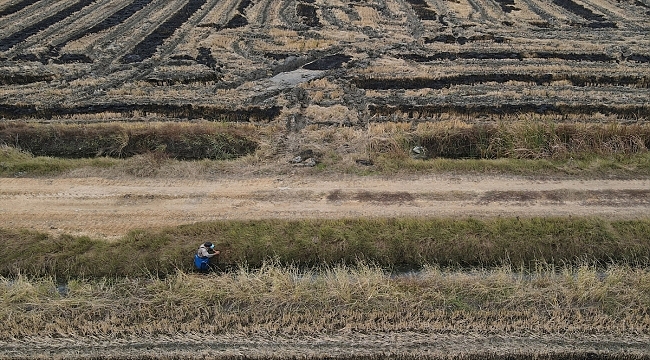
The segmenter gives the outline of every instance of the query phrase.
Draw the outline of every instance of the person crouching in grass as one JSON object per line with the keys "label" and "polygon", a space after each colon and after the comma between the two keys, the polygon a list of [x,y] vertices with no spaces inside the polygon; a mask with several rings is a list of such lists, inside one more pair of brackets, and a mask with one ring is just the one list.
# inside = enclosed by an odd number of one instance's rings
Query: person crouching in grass
{"label": "person crouching in grass", "polygon": [[206,242],[201,244],[196,253],[194,259],[194,263],[196,268],[201,272],[206,273],[214,269],[210,263],[210,259],[220,254],[220,251],[214,250],[215,246],[210,242]]}

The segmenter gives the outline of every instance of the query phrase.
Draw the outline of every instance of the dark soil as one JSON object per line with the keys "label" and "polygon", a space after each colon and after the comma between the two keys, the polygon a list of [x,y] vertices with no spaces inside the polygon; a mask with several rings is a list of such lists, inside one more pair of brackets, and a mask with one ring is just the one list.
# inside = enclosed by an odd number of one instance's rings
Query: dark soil
{"label": "dark soil", "polygon": [[1,10],[0,11],[0,17],[10,15],[23,9],[39,1],[40,0],[24,0],[13,4]]}
{"label": "dark soil", "polygon": [[311,27],[317,27],[321,25],[316,11],[318,9],[314,6],[309,4],[303,3],[297,3],[296,8],[296,14],[304,25]]}
{"label": "dark soil", "polygon": [[566,116],[573,115],[591,115],[596,114],[615,115],[625,118],[635,118],[639,116],[646,117],[650,116],[650,106],[644,105],[618,106],[614,106],[599,104],[586,105],[548,104],[526,103],[516,104],[500,103],[502,104],[486,105],[471,104],[465,105],[398,105],[394,106],[386,105],[378,105],[372,104],[367,107],[371,115],[382,116],[389,116],[397,112],[409,114],[412,119],[417,112],[421,116],[434,116],[437,114],[453,114],[465,116],[500,115],[531,114],[558,115]]}
{"label": "dark soil", "polygon": [[224,27],[224,28],[233,29],[243,27],[247,25],[248,25],[248,21],[245,16],[244,16],[240,14],[236,14],[232,19],[228,21]]}
{"label": "dark soil", "polygon": [[[479,60],[483,60],[487,59],[494,60],[515,59],[519,60],[528,59],[553,59],[575,61],[608,62],[614,62],[619,60],[611,55],[594,53],[551,52],[529,52],[525,53],[515,52],[479,52],[470,51],[466,52],[441,52],[431,55],[424,55],[409,53],[395,55],[399,58],[419,62],[425,62],[445,60],[474,59]],[[432,39],[425,39],[429,43],[433,42],[458,43],[472,41],[474,40],[463,37],[458,38],[450,35],[441,35]],[[624,60],[643,63],[650,61],[650,56],[636,54],[632,54],[624,57]]]}
{"label": "dark soil", "polygon": [[122,59],[122,63],[129,63],[140,62],[154,55],[158,46],[162,45],[165,40],[173,35],[176,29],[180,27],[198,10],[205,4],[207,0],[189,0],[187,4],[166,21],[157,28],[135,47],[131,53],[126,55]]}
{"label": "dark soil", "polygon": [[437,16],[436,12],[431,9],[425,0],[407,0],[418,17],[422,20],[430,20],[434,21],[437,20]]}
{"label": "dark soil", "polygon": [[79,114],[121,113],[124,117],[132,117],[136,111],[148,114],[190,119],[204,118],[209,120],[242,122],[257,121],[270,121],[279,115],[280,107],[261,108],[257,107],[250,107],[244,110],[229,110],[215,107],[205,106],[158,104],[137,104],[113,103],[115,104],[92,105],[73,107],[54,107],[46,108],[29,105],[14,105],[0,104],[0,116],[10,119],[23,118],[41,118],[50,119],[56,116],[65,116]]}
{"label": "dark soil", "polygon": [[196,61],[200,64],[206,65],[207,66],[211,68],[216,68],[217,66],[217,62],[213,56],[211,50],[207,48],[203,47],[198,48],[199,54],[196,59]]}
{"label": "dark soil", "polygon": [[513,11],[521,10],[515,6],[515,1],[513,0],[496,0],[497,2],[505,13],[510,13]]}
{"label": "dark soil", "polygon": [[237,8],[237,9],[241,14],[245,14],[246,9],[252,4],[252,1],[250,0],[241,0],[239,4]]}
{"label": "dark soil", "polygon": [[54,63],[61,64],[83,63],[92,63],[93,61],[92,59],[87,56],[83,54],[63,54],[53,61],[56,62]]}
{"label": "dark soil", "polygon": [[499,36],[495,36],[491,34],[484,34],[467,37],[463,36],[456,36],[449,34],[442,34],[444,35],[439,35],[433,38],[425,37],[425,44],[435,43],[439,43],[458,44],[463,45],[470,42],[485,41],[492,41],[496,43],[502,43],[507,42],[506,38]]}
{"label": "dark soil", "polygon": [[[71,42],[80,39],[84,36],[102,31],[118,25],[122,23],[144,7],[151,3],[152,0],[136,0],[114,13],[99,23],[85,31],[69,39],[67,42]],[[66,44],[64,43],[59,46],[62,47]]]}
{"label": "dark soil", "polygon": [[591,22],[587,25],[592,28],[617,28],[616,24],[612,22],[607,20],[603,15],[593,13],[590,9],[588,9],[581,5],[571,0],[553,0],[553,3]]}
{"label": "dark soil", "polygon": [[350,56],[341,54],[337,54],[324,57],[317,60],[309,63],[303,66],[304,69],[313,70],[328,70],[337,69],[341,67],[345,63],[351,60],[353,58]]}
{"label": "dark soil", "polygon": [[[26,84],[46,81],[50,81],[54,79],[54,75],[50,74],[37,75],[21,74],[13,74],[10,76],[4,77],[0,77],[0,85],[22,85]],[[2,111],[3,105],[0,105],[0,114]]]}
{"label": "dark soil", "polygon": [[504,83],[512,81],[531,83],[538,85],[547,85],[554,81],[570,81],[572,85],[581,87],[590,86],[608,85],[615,86],[635,86],[641,88],[648,88],[650,85],[650,79],[643,77],[620,75],[621,76],[591,75],[553,74],[526,74],[505,73],[501,74],[478,74],[460,75],[445,77],[437,79],[417,78],[384,79],[366,78],[359,78],[353,79],[353,82],[358,88],[379,90],[396,89],[420,89],[424,88],[439,89],[447,88],[458,85],[472,85],[486,83]]}
{"label": "dark soil", "polygon": [[0,41],[0,51],[6,51],[40,31],[45,29],[61,21],[74,13],[95,2],[95,0],[80,0],[80,1],[58,12],[53,15],[42,20],[28,27],[10,35]]}

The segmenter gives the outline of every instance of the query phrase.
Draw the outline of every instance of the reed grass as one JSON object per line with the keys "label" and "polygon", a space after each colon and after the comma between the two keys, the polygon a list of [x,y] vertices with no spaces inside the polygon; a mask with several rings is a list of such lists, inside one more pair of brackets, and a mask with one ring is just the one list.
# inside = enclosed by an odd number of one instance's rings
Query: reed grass
{"label": "reed grass", "polygon": [[16,339],[33,336],[48,338],[104,338],[117,339],[135,336],[174,336],[178,334],[199,334],[207,336],[227,333],[305,336],[319,334],[349,332],[355,333],[392,332],[523,335],[544,334],[561,334],[622,335],[647,334],[650,329],[650,273],[647,268],[614,265],[599,269],[588,264],[556,267],[546,263],[532,270],[519,270],[507,266],[493,269],[445,270],[435,266],[426,267],[416,273],[396,275],[364,262],[351,266],[344,265],[306,269],[266,262],[254,269],[243,266],[225,275],[193,275],[179,270],[162,279],[156,277],[81,279],[60,283],[51,278],[29,278],[23,275],[11,278],[0,278],[0,340]]}
{"label": "reed grass", "polygon": [[217,265],[226,270],[239,263],[258,268],[271,258],[285,265],[293,265],[304,268],[322,265],[353,264],[360,260],[368,261],[386,268],[417,269],[432,263],[445,267],[492,267],[507,264],[517,267],[534,268],[539,263],[558,265],[584,262],[647,265],[650,260],[650,220],[614,220],[570,217],[562,218],[431,219],[415,218],[377,219],[223,221],[191,224],[156,231],[148,230],[132,231],[119,240],[112,241],[66,235],[57,236],[35,232],[0,229],[0,239],[4,249],[0,256],[0,274],[6,276],[21,274],[33,276],[71,277],[134,276],[150,275],[165,276],[179,270],[192,272],[192,257],[199,244],[210,240],[221,252]]}

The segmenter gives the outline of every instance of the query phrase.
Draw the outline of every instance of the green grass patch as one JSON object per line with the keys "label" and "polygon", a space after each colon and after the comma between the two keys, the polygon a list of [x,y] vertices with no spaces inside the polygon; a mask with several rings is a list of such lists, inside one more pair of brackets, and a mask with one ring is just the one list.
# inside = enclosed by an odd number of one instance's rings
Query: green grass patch
{"label": "green grass patch", "polygon": [[147,274],[166,275],[177,270],[192,271],[192,255],[200,243],[211,240],[222,252],[219,261],[222,266],[245,264],[256,267],[271,259],[287,264],[308,267],[326,264],[354,264],[361,260],[389,268],[418,268],[428,265],[472,267],[511,265],[517,267],[533,267],[540,263],[551,264],[570,264],[587,261],[602,263],[632,263],[647,264],[650,259],[650,220],[611,221],[599,218],[560,218],[434,219],[401,218],[397,219],[376,219],[227,221],[200,223],[153,231],[134,231],[116,242],[66,235],[56,236],[26,231],[0,230],[3,251],[0,255],[0,275],[25,274],[64,277],[89,276],[137,276]]}
{"label": "green grass patch", "polygon": [[32,156],[32,155],[8,146],[0,146],[0,176],[7,177],[36,176],[55,175],[67,171],[84,167],[103,168],[109,168],[117,165],[117,160],[108,158],[78,159],[74,160],[70,159],[56,158],[44,156]]}

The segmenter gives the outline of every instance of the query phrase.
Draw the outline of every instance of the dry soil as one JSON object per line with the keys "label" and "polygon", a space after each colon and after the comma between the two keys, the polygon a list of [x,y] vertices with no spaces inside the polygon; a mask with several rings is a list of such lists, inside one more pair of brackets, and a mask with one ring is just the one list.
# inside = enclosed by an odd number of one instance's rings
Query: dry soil
{"label": "dry soil", "polygon": [[280,218],[285,219],[371,217],[481,217],[504,216],[601,216],[609,218],[641,218],[650,216],[650,179],[632,180],[546,180],[519,178],[510,176],[452,175],[404,176],[397,177],[320,176],[295,174],[253,178],[233,176],[205,180],[134,178],[0,178],[0,223],[9,228],[24,228],[53,233],[83,234],[114,239],[136,228],[154,228],[214,220]]}

